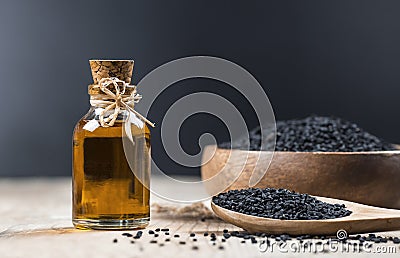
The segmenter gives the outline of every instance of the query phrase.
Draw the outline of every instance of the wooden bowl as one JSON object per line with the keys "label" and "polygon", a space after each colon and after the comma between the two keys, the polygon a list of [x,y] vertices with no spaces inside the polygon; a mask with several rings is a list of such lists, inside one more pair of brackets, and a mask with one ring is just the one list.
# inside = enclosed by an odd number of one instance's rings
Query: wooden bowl
{"label": "wooden bowl", "polygon": [[[252,187],[259,187],[286,188],[297,192],[352,201],[369,205],[390,208],[400,209],[400,151],[348,152],[276,152],[221,149],[214,146],[206,146],[203,155],[203,160],[208,160],[201,168],[202,179],[206,180],[216,176],[212,185],[206,185],[208,192],[216,185],[227,185],[224,191],[247,188],[252,174],[259,175],[261,180]],[[233,182],[230,186],[228,182]]]}

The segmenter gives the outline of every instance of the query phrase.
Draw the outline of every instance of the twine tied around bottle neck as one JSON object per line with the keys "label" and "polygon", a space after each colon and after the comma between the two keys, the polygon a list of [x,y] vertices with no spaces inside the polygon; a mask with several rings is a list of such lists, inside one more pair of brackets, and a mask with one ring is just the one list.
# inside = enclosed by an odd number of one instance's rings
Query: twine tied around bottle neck
{"label": "twine tied around bottle neck", "polygon": [[[155,124],[150,121],[134,109],[134,104],[139,102],[142,97],[136,90],[136,86],[130,85],[124,81],[119,79],[115,77],[110,77],[106,78],[103,78],[96,84],[89,87],[89,93],[91,96],[90,102],[92,106],[105,108],[100,112],[99,117],[100,125],[103,127],[112,127],[117,119],[119,113],[121,109],[125,109],[133,113],[137,116],[143,121],[150,125],[150,126],[155,127]],[[91,94],[90,90],[95,88],[99,88],[102,93],[95,94]],[[115,111],[111,114],[106,117],[106,113],[111,110]],[[126,93],[127,86],[131,89],[131,93]],[[115,93],[108,88],[111,86],[113,86]]]}

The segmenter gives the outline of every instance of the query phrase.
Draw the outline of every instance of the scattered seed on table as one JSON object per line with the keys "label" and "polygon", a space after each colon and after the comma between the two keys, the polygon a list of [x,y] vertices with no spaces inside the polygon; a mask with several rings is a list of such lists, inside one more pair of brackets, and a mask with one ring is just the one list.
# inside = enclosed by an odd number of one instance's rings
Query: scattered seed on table
{"label": "scattered seed on table", "polygon": [[188,236],[193,237],[195,236],[195,233],[189,233],[191,234]]}
{"label": "scattered seed on table", "polygon": [[197,239],[195,238],[192,239],[194,240],[192,241],[197,242]]}
{"label": "scattered seed on table", "polygon": [[165,232],[165,235],[170,235],[170,233],[169,232]]}
{"label": "scattered seed on table", "polygon": [[164,231],[169,231],[169,228],[164,228],[160,230],[163,231],[166,232]]}
{"label": "scattered seed on table", "polygon": [[218,249],[223,250],[225,248],[223,246],[219,246]]}
{"label": "scattered seed on table", "polygon": [[281,240],[286,241],[287,240],[291,240],[291,237],[287,234],[281,234],[280,236]]}
{"label": "scattered seed on table", "polygon": [[228,229],[224,229],[223,232],[224,233],[228,233]]}
{"label": "scattered seed on table", "polygon": [[154,230],[157,232],[161,232],[159,231],[162,229],[158,228]]}
{"label": "scattered seed on table", "polygon": [[160,235],[158,234],[154,234],[154,237],[158,237]]}
{"label": "scattered seed on table", "polygon": [[113,243],[117,243],[118,241],[119,240],[115,239],[114,238]]}
{"label": "scattered seed on table", "polygon": [[166,241],[164,242],[169,242],[171,240],[168,238],[164,240]]}
{"label": "scattered seed on table", "polygon": [[214,246],[217,244],[214,242],[211,244]]}
{"label": "scattered seed on table", "polygon": [[160,247],[164,246],[164,243],[160,243],[159,245]]}
{"label": "scattered seed on table", "polygon": [[230,238],[231,236],[231,234],[227,233],[223,233],[223,237],[226,239]]}
{"label": "scattered seed on table", "polygon": [[241,243],[246,243],[246,241],[244,240],[242,240]]}
{"label": "scattered seed on table", "polygon": [[207,236],[208,236],[208,232],[206,232],[202,235]]}
{"label": "scattered seed on table", "polygon": [[224,238],[221,239],[222,242],[226,242],[226,239]]}
{"label": "scattered seed on table", "polygon": [[205,222],[205,218],[201,218],[201,222]]}
{"label": "scattered seed on table", "polygon": [[150,243],[157,243],[157,240],[151,240]]}
{"label": "scattered seed on table", "polygon": [[198,246],[192,246],[192,250],[198,250],[199,249]]}
{"label": "scattered seed on table", "polygon": [[180,241],[179,244],[181,245],[185,245],[187,243],[184,241]]}
{"label": "scattered seed on table", "polygon": [[130,237],[134,236],[132,234],[128,233],[123,233],[122,236]]}
{"label": "scattered seed on table", "polygon": [[175,234],[174,236],[175,238],[179,238],[181,236],[179,234]]}
{"label": "scattered seed on table", "polygon": [[150,234],[154,234],[156,233],[152,230],[149,230],[148,233]]}
{"label": "scattered seed on table", "polygon": [[130,243],[133,244],[136,242],[132,240],[131,239]]}
{"label": "scattered seed on table", "polygon": [[138,231],[134,237],[132,238],[137,239],[138,239],[142,236],[143,232],[142,231]]}

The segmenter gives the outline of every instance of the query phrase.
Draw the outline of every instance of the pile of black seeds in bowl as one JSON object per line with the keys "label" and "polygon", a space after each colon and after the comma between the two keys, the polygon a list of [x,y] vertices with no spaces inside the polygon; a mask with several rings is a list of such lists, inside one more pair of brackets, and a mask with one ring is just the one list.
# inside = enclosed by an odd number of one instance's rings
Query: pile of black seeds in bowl
{"label": "pile of black seeds in bowl", "polygon": [[245,214],[254,216],[286,220],[312,220],[331,219],[344,217],[350,215],[352,212],[346,209],[344,204],[330,204],[319,200],[307,194],[301,194],[285,189],[279,189],[267,188],[263,189],[257,188],[248,188],[250,189],[235,190],[231,190],[227,192],[218,194],[212,198],[214,204],[226,209]]}
{"label": "pile of black seeds in bowl", "polygon": [[[365,131],[355,124],[339,118],[315,116],[311,116],[303,119],[298,119],[276,122],[276,138],[275,151],[313,152],[351,152],[374,151],[387,151],[397,149],[392,145]],[[263,134],[264,142],[261,141],[261,130],[259,126],[249,132],[249,147],[247,143],[247,138],[234,140],[231,144],[230,142],[219,144],[220,148],[246,149],[253,150],[273,150],[274,144],[274,139],[271,127],[266,127]]]}

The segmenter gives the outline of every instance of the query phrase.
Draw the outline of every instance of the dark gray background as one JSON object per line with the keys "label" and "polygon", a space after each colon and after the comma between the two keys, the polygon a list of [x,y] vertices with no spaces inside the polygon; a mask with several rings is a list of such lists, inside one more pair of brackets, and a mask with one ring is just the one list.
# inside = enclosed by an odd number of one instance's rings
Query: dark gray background
{"label": "dark gray background", "polygon": [[[253,74],[263,86],[273,105],[277,119],[303,117],[310,114],[335,115],[356,122],[367,130],[392,142],[400,142],[398,112],[400,105],[398,98],[400,91],[400,1],[241,1],[241,5],[230,1],[93,1],[0,1],[0,107],[1,111],[0,144],[0,175],[7,176],[71,175],[71,138],[74,124],[88,109],[87,85],[91,82],[88,58],[131,58],[135,60],[134,83],[160,64],[185,56],[208,55],[224,58],[241,65]],[[221,83],[203,79],[182,81],[169,89],[156,103],[149,116],[155,122],[161,121],[165,109],[182,96],[193,91],[209,91],[221,94],[237,104],[243,113],[252,110],[240,96]],[[181,137],[185,150],[190,153],[198,152],[197,139],[200,134],[207,131],[213,132],[220,142],[226,140],[226,130],[218,120],[205,114],[187,120],[181,129]],[[157,162],[164,164],[171,173],[198,173],[198,169],[184,169],[169,163],[159,146],[159,132],[156,128],[153,132],[153,155]],[[248,121],[250,127],[255,126],[255,118],[250,115]]]}

